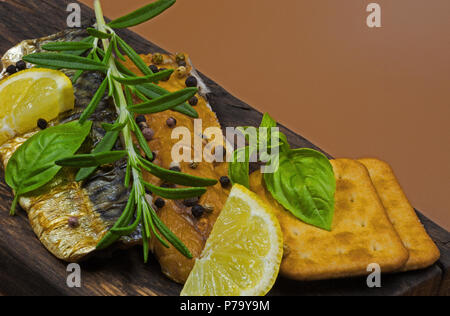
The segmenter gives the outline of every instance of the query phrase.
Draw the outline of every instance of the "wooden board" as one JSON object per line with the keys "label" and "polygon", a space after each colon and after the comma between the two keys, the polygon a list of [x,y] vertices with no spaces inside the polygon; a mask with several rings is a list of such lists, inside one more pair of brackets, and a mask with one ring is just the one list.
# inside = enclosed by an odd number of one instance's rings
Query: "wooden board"
{"label": "wooden board", "polygon": [[[67,264],[55,258],[43,247],[35,236],[23,211],[13,218],[7,216],[12,196],[3,179],[0,183],[0,293],[7,295],[178,295],[181,287],[163,276],[155,259],[151,257],[150,264],[143,264],[140,249],[136,248],[112,253],[102,253],[82,263],[82,287],[73,289],[66,286]],[[442,258],[437,264],[425,270],[382,276],[382,288],[368,289],[365,278],[360,278],[313,282],[299,282],[280,278],[269,295],[450,295],[450,233],[419,214],[426,228],[441,250]],[[21,40],[40,37],[55,33],[65,28],[67,15],[66,6],[74,0],[8,0],[0,2],[0,50],[1,54]],[[202,75],[206,83],[212,92],[208,97],[213,108],[223,126],[258,125],[262,114],[231,95],[213,81]],[[123,35],[138,52],[146,53],[163,50],[132,32],[124,31]],[[305,147],[318,148],[302,137],[282,127],[292,145],[296,147]],[[82,5],[82,19],[90,19],[94,16],[92,10]],[[5,178],[0,170],[0,179]]]}

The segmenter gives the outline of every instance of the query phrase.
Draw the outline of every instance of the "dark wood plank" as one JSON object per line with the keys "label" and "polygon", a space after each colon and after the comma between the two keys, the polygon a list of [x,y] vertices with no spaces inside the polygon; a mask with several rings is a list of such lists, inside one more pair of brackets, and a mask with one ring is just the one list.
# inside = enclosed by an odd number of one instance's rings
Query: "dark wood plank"
{"label": "dark wood plank", "polygon": [[[30,228],[26,214],[21,211],[15,219],[7,216],[12,194],[3,181],[0,182],[0,293],[26,295],[177,295],[182,287],[165,278],[161,273],[155,258],[147,265],[143,264],[139,248],[117,251],[113,253],[102,253],[82,263],[82,287],[78,289],[71,289],[66,286],[67,264],[51,256],[40,243]],[[280,278],[270,294],[277,295],[449,295],[450,236],[447,231],[420,215],[425,227],[441,249],[442,257],[438,264],[424,270],[383,276],[381,289],[368,289],[364,278],[345,279],[332,281],[300,282]],[[66,27],[66,6],[74,0],[43,0],[39,1],[25,0],[7,0],[0,3],[0,46],[0,54],[23,39],[42,37],[60,31]],[[212,92],[208,97],[223,126],[258,125],[262,115],[248,105],[234,97],[203,74],[202,76]],[[140,52],[145,53],[163,50],[130,31],[125,31],[121,34]],[[307,140],[283,127],[281,128],[293,146],[317,148]],[[82,4],[82,18],[89,21],[93,16],[93,11]],[[0,180],[4,175],[0,170]]]}

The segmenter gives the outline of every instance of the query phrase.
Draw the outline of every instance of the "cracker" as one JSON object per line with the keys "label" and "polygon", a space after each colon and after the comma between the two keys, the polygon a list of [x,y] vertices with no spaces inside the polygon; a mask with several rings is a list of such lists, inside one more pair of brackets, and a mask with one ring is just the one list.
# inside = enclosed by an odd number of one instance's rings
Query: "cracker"
{"label": "cracker", "polygon": [[427,233],[416,214],[403,191],[392,169],[387,163],[377,159],[359,159],[359,162],[365,165],[368,170],[373,183],[384,206],[388,216],[404,245],[408,250],[410,255],[408,260],[402,270],[404,271],[420,269],[430,266],[439,259],[440,253],[437,247]]}
{"label": "cracker", "polygon": [[312,280],[367,275],[367,266],[372,263],[379,263],[382,272],[390,272],[400,269],[408,259],[408,253],[389,220],[370,179],[368,172],[364,166],[356,161],[348,159],[331,160],[337,181],[337,188],[335,196],[335,213],[331,232],[326,231],[304,223],[295,217],[274,200],[268,191],[263,187],[261,174],[257,172],[251,175],[251,188],[268,203],[273,206],[284,234],[284,255],[281,267],[281,273],[286,277],[299,280]]}

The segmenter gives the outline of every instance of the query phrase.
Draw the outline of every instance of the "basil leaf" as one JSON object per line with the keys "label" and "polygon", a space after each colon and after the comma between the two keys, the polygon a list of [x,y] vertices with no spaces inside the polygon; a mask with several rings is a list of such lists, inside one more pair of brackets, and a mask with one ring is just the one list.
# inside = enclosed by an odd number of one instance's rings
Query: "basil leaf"
{"label": "basil leaf", "polygon": [[118,77],[112,77],[117,81],[125,85],[137,85],[145,83],[152,83],[157,82],[168,77],[172,74],[174,70],[173,69],[169,69],[167,70],[161,71],[155,74],[150,75],[141,77],[124,78]]}
{"label": "basil leaf", "polygon": [[164,95],[158,98],[139,104],[128,107],[129,110],[135,113],[144,114],[148,114],[161,112],[170,109],[183,103],[187,100],[191,99],[197,93],[198,89],[196,88],[186,88],[179,91]]}
{"label": "basil leaf", "polygon": [[229,164],[229,177],[233,184],[240,184],[246,187],[246,188],[250,188],[249,181],[249,160],[255,149],[248,146],[237,149],[233,152],[233,160]]}
{"label": "basil leaf", "polygon": [[114,20],[107,25],[113,28],[126,28],[134,26],[145,22],[157,16],[173,5],[177,0],[159,0],[154,2],[139,9],[127,15],[120,18]]}
{"label": "basil leaf", "polygon": [[129,153],[126,151],[108,151],[110,152],[105,152],[89,154],[84,154],[76,155],[58,160],[55,163],[60,166],[84,168],[85,167],[94,167],[113,163],[125,157]]}
{"label": "basil leaf", "polygon": [[188,186],[197,187],[211,186],[217,184],[217,180],[213,179],[206,178],[202,178],[194,176],[180,172],[165,169],[146,160],[140,159],[141,166],[150,173],[161,179],[171,183]]}
{"label": "basil leaf", "polygon": [[[82,125],[77,121],[51,127],[34,135],[23,144],[12,156],[7,164],[5,176],[6,183],[15,191],[15,203],[17,203],[18,198],[22,195],[35,190],[41,187],[51,181],[59,171],[61,167],[55,164],[55,161],[73,154],[78,150],[88,135],[92,126],[92,122],[87,122]],[[15,209],[11,209],[12,216]]]}
{"label": "basil leaf", "polygon": [[202,195],[206,192],[206,188],[201,187],[199,188],[163,188],[143,181],[144,186],[150,190],[153,193],[161,197],[173,200],[176,200],[189,198],[198,197]]}
{"label": "basil leaf", "polygon": [[[97,153],[109,151],[113,148],[119,136],[119,131],[110,131],[112,132],[107,132],[101,141],[100,141],[92,152],[93,153]],[[83,168],[79,170],[77,174],[75,179],[77,182],[82,181],[88,178],[97,168],[98,167],[92,167],[88,168]]]}
{"label": "basil leaf", "polygon": [[23,57],[23,60],[30,63],[43,66],[65,68],[77,70],[99,71],[106,72],[107,68],[103,63],[95,61],[91,59],[86,58],[73,55],[58,53],[34,53]]}
{"label": "basil leaf", "polygon": [[92,36],[101,39],[108,39],[112,37],[113,35],[114,34],[105,33],[98,30],[94,28],[89,28],[91,27],[87,28],[87,32]]}
{"label": "basil leaf", "polygon": [[88,49],[93,48],[93,44],[88,42],[83,42],[79,41],[81,42],[58,42],[48,43],[44,45],[42,45],[43,50],[54,51],[67,51],[82,50],[84,51]]}
{"label": "basil leaf", "polygon": [[295,216],[301,220],[307,223],[326,230],[331,230],[332,223],[334,212],[334,196],[336,188],[336,183],[334,173],[331,164],[326,156],[319,152],[311,149],[296,149],[285,152],[281,152],[278,157],[279,161],[279,168],[273,173],[264,173],[265,185],[275,199]]}

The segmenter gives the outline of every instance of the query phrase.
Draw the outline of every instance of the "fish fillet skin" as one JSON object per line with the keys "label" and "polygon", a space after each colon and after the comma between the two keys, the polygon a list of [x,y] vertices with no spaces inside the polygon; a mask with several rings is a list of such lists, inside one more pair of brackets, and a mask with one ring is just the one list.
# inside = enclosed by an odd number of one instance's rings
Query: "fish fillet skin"
{"label": "fish fillet skin", "polygon": [[[32,228],[44,246],[54,255],[60,259],[70,262],[76,262],[93,253],[97,244],[112,226],[121,214],[128,198],[129,192],[123,185],[126,165],[124,161],[120,161],[112,166],[101,168],[92,176],[81,184],[74,181],[75,175],[71,169],[65,168],[47,185],[21,198],[19,202],[28,215]],[[192,216],[191,207],[184,206],[183,201],[166,201],[165,207],[157,210],[160,217],[165,223],[184,243],[194,255],[194,259],[188,259],[181,255],[174,247],[166,248],[153,237],[150,241],[150,246],[161,266],[162,272],[176,282],[184,283],[193,266],[195,258],[199,256],[229,193],[229,189],[223,189],[219,183],[208,188],[206,193],[200,197],[199,203],[208,210],[200,219]],[[172,137],[172,131],[165,122],[170,117],[177,119],[177,127],[183,126],[194,132],[194,119],[178,112],[171,110],[146,116],[149,127],[154,130],[156,136],[148,143],[156,155],[155,163],[165,168],[170,168],[172,161],[171,154],[172,146],[180,140]],[[74,86],[76,104],[74,110],[64,114],[49,125],[55,125],[78,119],[102,81],[104,76],[95,72],[86,72]],[[202,134],[203,148],[207,145],[225,145],[218,120],[207,101],[207,88],[191,64],[187,55],[187,71],[198,79],[199,84],[198,103],[195,107],[202,122],[203,131],[209,127],[217,127],[221,134],[209,138]],[[6,66],[20,60],[24,54],[41,51],[41,46],[49,41],[68,40],[78,40],[86,34],[78,30],[69,30],[41,39],[25,41],[7,52],[1,62]],[[105,131],[101,128],[101,123],[113,123],[117,115],[112,101],[105,97],[91,119],[94,123],[90,144],[83,145],[88,153],[103,136]],[[198,162],[195,170],[189,162],[180,162],[181,171],[197,176],[217,179],[228,174],[228,164],[224,162]],[[14,138],[0,147],[0,157],[4,168],[16,149],[39,130],[36,130]],[[158,85],[170,91],[175,91],[185,88],[186,77],[179,77],[175,71],[167,82],[161,81]],[[120,239],[120,247],[129,247],[142,243],[140,227],[134,234]],[[158,67],[178,69],[174,55],[164,55],[164,63]],[[69,227],[68,220],[72,215],[79,218],[80,226],[74,229]],[[145,180],[156,185],[162,185],[161,180],[149,174],[144,174]],[[128,60],[125,65],[138,74],[140,72]],[[141,55],[147,64],[151,64],[152,55]],[[74,76],[74,71],[64,71],[70,78]],[[194,150],[193,134],[191,144],[185,143]],[[119,141],[115,148],[122,148]],[[7,76],[3,70],[0,76]]]}

